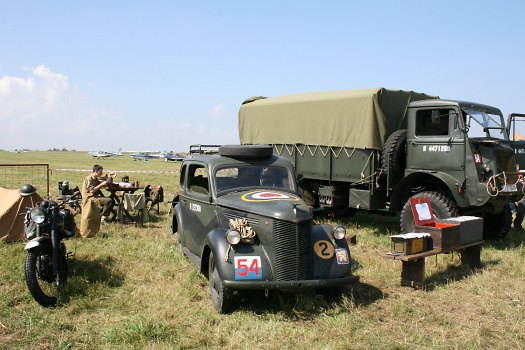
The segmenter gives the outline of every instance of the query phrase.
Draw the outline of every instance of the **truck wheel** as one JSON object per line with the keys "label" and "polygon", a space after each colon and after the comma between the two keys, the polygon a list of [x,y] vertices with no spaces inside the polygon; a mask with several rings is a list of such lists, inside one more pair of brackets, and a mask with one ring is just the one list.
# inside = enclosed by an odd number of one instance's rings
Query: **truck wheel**
{"label": "truck wheel", "polygon": [[212,303],[215,309],[220,313],[227,313],[233,309],[233,290],[227,288],[222,285],[222,280],[219,275],[214,257],[212,252],[210,252],[209,261],[209,281]]}
{"label": "truck wheel", "polygon": [[235,158],[263,158],[272,156],[273,152],[273,147],[269,145],[224,145],[219,147],[219,155],[224,156]]}
{"label": "truck wheel", "polygon": [[397,184],[404,177],[404,173],[406,166],[406,149],[407,129],[402,129],[394,132],[389,136],[385,142],[381,158],[381,168],[383,172],[382,180],[386,185],[386,176],[390,176],[390,186]]}
{"label": "truck wheel", "polygon": [[[433,215],[435,219],[443,219],[458,216],[459,212],[456,204],[444,194],[440,192],[430,191],[423,191],[411,197],[428,197],[432,209]],[[409,199],[405,204],[401,213],[400,224],[401,231],[405,233],[415,231],[415,223],[410,201]]]}
{"label": "truck wheel", "polygon": [[512,224],[512,212],[511,207],[507,205],[502,212],[492,215],[487,215],[484,217],[483,238],[485,239],[498,240],[502,239],[506,236],[509,231]]}

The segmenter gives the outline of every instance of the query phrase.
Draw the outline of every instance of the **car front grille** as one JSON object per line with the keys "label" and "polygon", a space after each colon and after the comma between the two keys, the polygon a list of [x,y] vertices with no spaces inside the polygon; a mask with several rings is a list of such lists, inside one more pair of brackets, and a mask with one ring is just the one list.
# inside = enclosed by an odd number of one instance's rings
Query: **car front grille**
{"label": "car front grille", "polygon": [[304,280],[311,279],[312,273],[312,261],[310,255],[310,241],[312,226],[312,220],[304,221],[298,224],[277,220],[275,220],[274,225],[275,260],[276,280],[281,281],[285,281]]}

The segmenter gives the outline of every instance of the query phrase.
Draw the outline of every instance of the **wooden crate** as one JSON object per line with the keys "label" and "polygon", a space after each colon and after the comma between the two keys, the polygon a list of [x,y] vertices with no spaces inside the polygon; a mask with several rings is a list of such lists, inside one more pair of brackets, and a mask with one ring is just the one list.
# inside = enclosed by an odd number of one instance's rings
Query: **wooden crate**
{"label": "wooden crate", "polygon": [[416,232],[425,232],[430,234],[431,238],[431,249],[436,249],[440,250],[453,248],[460,245],[459,236],[459,225],[449,224],[437,222],[432,223],[434,224],[420,225],[416,225]]}

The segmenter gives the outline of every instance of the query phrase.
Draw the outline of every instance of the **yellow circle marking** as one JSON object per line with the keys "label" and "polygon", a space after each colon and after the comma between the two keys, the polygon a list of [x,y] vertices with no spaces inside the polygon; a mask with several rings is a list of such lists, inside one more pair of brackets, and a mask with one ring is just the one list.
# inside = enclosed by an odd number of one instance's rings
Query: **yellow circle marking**
{"label": "yellow circle marking", "polygon": [[322,240],[320,240],[314,243],[314,250],[319,257],[323,259],[329,259],[333,257],[334,253],[334,247],[332,243],[328,241]]}

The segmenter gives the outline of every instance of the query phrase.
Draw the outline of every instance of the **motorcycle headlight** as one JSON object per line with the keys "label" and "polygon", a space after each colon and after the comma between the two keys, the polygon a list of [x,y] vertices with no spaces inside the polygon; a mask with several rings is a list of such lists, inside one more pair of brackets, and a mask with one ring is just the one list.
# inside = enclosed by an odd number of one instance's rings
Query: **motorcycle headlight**
{"label": "motorcycle headlight", "polygon": [[240,233],[236,230],[231,229],[227,231],[226,235],[226,239],[229,244],[235,245],[239,243],[241,239],[241,237]]}
{"label": "motorcycle headlight", "polygon": [[31,208],[30,216],[32,221],[33,221],[38,224],[40,224],[44,222],[45,220],[45,214],[44,210],[40,207],[36,207],[32,209]]}
{"label": "motorcycle headlight", "polygon": [[346,229],[342,226],[338,225],[333,228],[332,234],[334,239],[339,240],[344,238],[346,234]]}

